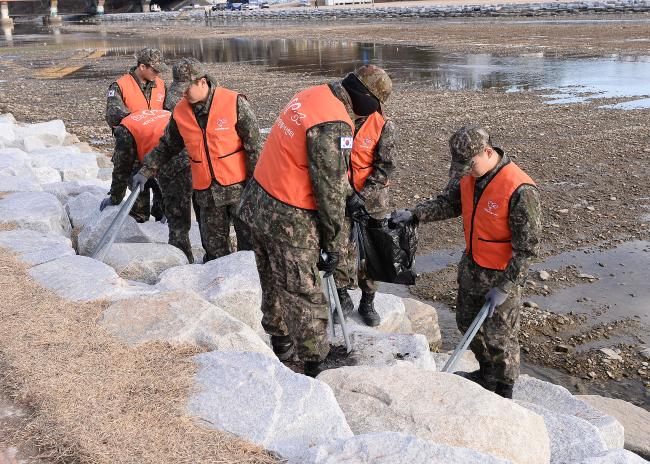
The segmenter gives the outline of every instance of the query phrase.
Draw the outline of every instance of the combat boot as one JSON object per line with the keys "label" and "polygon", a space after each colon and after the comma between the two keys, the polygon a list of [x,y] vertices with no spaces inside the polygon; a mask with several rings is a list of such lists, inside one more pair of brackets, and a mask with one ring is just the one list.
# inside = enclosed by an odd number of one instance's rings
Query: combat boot
{"label": "combat boot", "polygon": [[476,383],[485,389],[494,392],[497,386],[496,382],[491,379],[486,378],[480,370],[470,372],[458,371],[454,373],[475,383]]}
{"label": "combat boot", "polygon": [[[337,288],[337,292],[341,306],[342,311],[345,319],[347,320],[354,310],[354,306],[347,289],[343,288]],[[334,313],[333,322],[338,325],[340,322],[337,310]]]}
{"label": "combat boot", "polygon": [[361,317],[365,324],[372,327],[380,325],[380,316],[376,311],[374,307],[374,301],[375,293],[370,293],[362,292],[362,295],[358,310]]}
{"label": "combat boot", "polygon": [[285,361],[291,358],[293,353],[294,349],[293,343],[290,336],[275,336],[271,335],[271,344],[274,352],[280,361]]}
{"label": "combat boot", "polygon": [[323,362],[319,361],[305,361],[304,366],[304,375],[314,378],[318,376],[322,371],[326,370]]}
{"label": "combat boot", "polygon": [[501,382],[497,382],[496,386],[495,391],[496,394],[502,396],[503,398],[512,399],[513,393],[513,385],[511,384],[506,384]]}

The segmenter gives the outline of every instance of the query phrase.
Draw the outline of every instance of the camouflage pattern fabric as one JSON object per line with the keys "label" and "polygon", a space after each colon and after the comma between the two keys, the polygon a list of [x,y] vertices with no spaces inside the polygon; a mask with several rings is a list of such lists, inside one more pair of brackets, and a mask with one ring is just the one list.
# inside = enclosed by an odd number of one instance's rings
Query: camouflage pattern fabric
{"label": "camouflage pattern fabric", "polygon": [[[109,87],[107,97],[106,113],[105,118],[110,128],[113,128],[121,123],[122,119],[130,114],[130,112],[124,103],[122,94],[119,85],[114,81]],[[139,85],[147,101],[150,101],[151,97],[152,89],[156,87],[156,81],[141,82],[136,75],[135,72],[136,67],[134,66],[128,71]]]}
{"label": "camouflage pattern fabric", "polygon": [[163,55],[161,51],[157,49],[153,48],[144,48],[135,53],[134,56],[138,64],[143,64],[152,68],[156,71],[160,73],[166,70],[166,66],[163,59]]}
{"label": "camouflage pattern fabric", "polygon": [[346,216],[342,235],[345,239],[343,243],[339,257],[339,262],[336,270],[334,276],[337,288],[352,289],[358,287],[365,293],[376,293],[379,285],[373,280],[367,278],[363,269],[358,269],[357,262],[358,253],[357,250],[357,243],[352,238],[352,227],[353,221]]}
{"label": "camouflage pattern fabric", "polygon": [[[537,188],[529,185],[523,185],[513,193],[510,202],[509,222],[513,255],[504,271],[483,268],[477,264],[468,256],[464,255],[459,264],[458,277],[458,296],[457,319],[459,329],[464,332],[485,302],[485,294],[493,287],[498,287],[510,295],[505,303],[497,308],[494,317],[489,321],[472,347],[482,366],[493,370],[495,379],[504,383],[512,383],[518,374],[519,364],[519,346],[517,340],[519,328],[519,297],[528,272],[531,259],[537,255],[541,233],[541,207]],[[421,222],[427,222],[458,217],[462,214],[461,202],[460,177],[452,176],[444,190],[439,196],[419,204],[411,211]],[[511,161],[498,147],[494,149],[502,156],[494,169],[476,181],[475,192],[475,202],[499,169]]]}
{"label": "camouflage pattern fabric", "polygon": [[291,336],[299,358],[304,361],[323,361],[329,352],[329,343],[327,337],[328,312],[316,263],[319,255],[318,249],[295,248],[277,240],[272,236],[256,228],[252,233],[252,240],[262,291],[262,324],[266,332],[273,336]]}
{"label": "camouflage pattern fabric", "polygon": [[[229,186],[223,186],[213,181],[209,189],[201,191],[193,191],[199,212],[197,219],[200,225],[202,241],[206,250],[207,258],[212,259],[223,255],[229,241],[220,243],[224,236],[223,232],[233,219],[232,208],[238,204],[245,182]],[[140,172],[147,177],[151,177],[164,166],[171,161],[181,157],[188,160],[187,154],[184,150],[185,144],[172,115],[158,146],[145,156],[144,162]],[[240,95],[237,99],[237,117],[236,130],[243,143],[247,156],[246,164],[247,172],[247,180],[251,177],[261,149],[261,138],[256,117],[250,104],[246,98]],[[206,128],[208,117],[216,84],[215,80],[208,76],[211,88],[207,102],[193,105],[193,110],[200,127]],[[249,245],[245,243],[237,245],[239,249],[243,249]],[[239,235],[244,241],[244,235],[239,227],[240,231]],[[214,238],[211,234],[217,234]]]}
{"label": "camouflage pattern fabric", "polygon": [[[113,164],[112,183],[109,193],[112,203],[116,205],[122,201],[126,193],[127,186],[131,190],[133,174],[139,170],[140,165],[137,159],[137,152],[135,140],[126,127],[118,125],[113,132],[116,140],[114,153],[112,158]],[[151,213],[158,219],[163,215],[163,200],[158,184],[152,179],[147,185],[145,190],[139,196],[129,214],[138,222],[147,222]],[[154,193],[153,207],[150,204],[151,189]]]}
{"label": "camouflage pattern fabric", "polygon": [[381,103],[385,103],[392,91],[392,81],[386,72],[382,69],[373,65],[365,65],[356,70],[354,73],[359,80]]}
{"label": "camouflage pattern fabric", "polygon": [[471,161],[474,156],[478,154],[487,146],[492,146],[491,140],[486,130],[478,126],[464,126],[455,132],[451,137],[449,141],[449,145],[452,158],[450,170],[450,175],[460,177],[468,173],[471,168]]}

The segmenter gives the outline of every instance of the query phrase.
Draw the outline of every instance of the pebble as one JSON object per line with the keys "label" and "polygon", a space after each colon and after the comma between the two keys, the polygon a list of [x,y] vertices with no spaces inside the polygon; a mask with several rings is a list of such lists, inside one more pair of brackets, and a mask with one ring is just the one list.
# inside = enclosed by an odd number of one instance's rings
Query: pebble
{"label": "pebble", "polygon": [[557,211],[559,212],[557,213],[566,214],[570,211],[567,209],[561,209]]}
{"label": "pebble", "polygon": [[543,271],[539,271],[539,277],[542,281],[546,281],[550,278],[550,274],[546,271],[542,270]]}
{"label": "pebble", "polygon": [[539,305],[533,301],[529,300],[525,300],[523,304],[525,308],[526,307],[534,309],[538,309],[539,307]]}
{"label": "pebble", "polygon": [[560,353],[568,353],[570,348],[566,345],[559,344],[554,347],[554,351]]}
{"label": "pebble", "polygon": [[596,277],[590,274],[588,274],[582,273],[577,276],[580,278],[592,280],[596,280]]}
{"label": "pebble", "polygon": [[601,348],[599,351],[606,355],[608,358],[614,360],[621,361],[623,360],[621,356],[616,353],[615,351],[609,348]]}

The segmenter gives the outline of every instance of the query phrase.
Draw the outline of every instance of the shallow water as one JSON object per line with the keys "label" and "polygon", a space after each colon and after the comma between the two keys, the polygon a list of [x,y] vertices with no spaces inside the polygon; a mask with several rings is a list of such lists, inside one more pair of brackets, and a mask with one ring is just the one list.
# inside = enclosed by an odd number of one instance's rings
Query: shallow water
{"label": "shallow water", "polygon": [[[234,62],[265,66],[272,71],[295,72],[337,77],[353,70],[362,63],[372,62],[386,69],[396,82],[415,83],[439,90],[476,90],[493,89],[511,92],[526,90],[538,90],[551,104],[580,103],[603,98],[626,98],[630,101],[602,107],[618,109],[637,109],[650,107],[650,56],[613,56],[602,58],[548,56],[542,53],[502,57],[489,54],[444,54],[433,47],[381,44],[335,40],[288,39],[222,38],[147,37],[135,39],[131,35],[108,34],[99,27],[96,32],[68,32],[64,29],[39,27],[33,24],[17,24],[8,38],[6,29],[0,46],[26,47],[55,46],[82,50],[97,49],[105,50],[107,55],[128,56],[145,45],[159,48],[170,61],[190,56],[209,63]],[[87,66],[66,76],[71,79],[84,79],[101,76]],[[222,27],[235,27],[238,23]]]}

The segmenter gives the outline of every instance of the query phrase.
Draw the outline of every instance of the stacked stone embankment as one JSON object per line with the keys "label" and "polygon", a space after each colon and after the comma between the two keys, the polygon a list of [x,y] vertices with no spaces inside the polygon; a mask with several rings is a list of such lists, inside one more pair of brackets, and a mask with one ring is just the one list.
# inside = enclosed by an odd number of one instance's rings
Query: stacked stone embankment
{"label": "stacked stone embankment", "polygon": [[[4,131],[0,146],[0,228],[0,247],[15,253],[36,283],[65,299],[76,302],[105,301],[106,307],[95,323],[130,350],[155,342],[190,347],[196,352],[194,386],[187,394],[183,416],[208,428],[227,432],[259,445],[291,463],[443,463],[447,464],[638,463],[648,462],[628,450],[623,425],[591,399],[588,404],[561,387],[523,375],[515,386],[514,400],[506,400],[457,375],[438,372],[449,353],[431,353],[440,346],[441,338],[435,308],[412,300],[379,293],[375,302],[383,322],[376,328],[365,327],[355,316],[348,322],[354,346],[346,366],[325,371],[316,380],[290,370],[274,356],[261,325],[261,288],[252,252],[243,251],[203,264],[187,264],[180,253],[166,244],[165,224],[127,222],[104,262],[88,257],[120,207],[97,210],[110,185],[99,177],[98,162],[106,155],[92,152],[67,133],[61,121],[32,125],[19,124],[6,114],[0,118]],[[460,367],[466,370],[477,369],[476,360],[467,352]],[[197,250],[201,244],[193,223],[193,241]],[[342,346],[340,331],[331,343]],[[119,410],[110,415],[119,427]],[[643,450],[636,440],[629,445]],[[359,299],[358,291],[351,293],[354,301]],[[629,424],[642,423],[642,416]]]}

